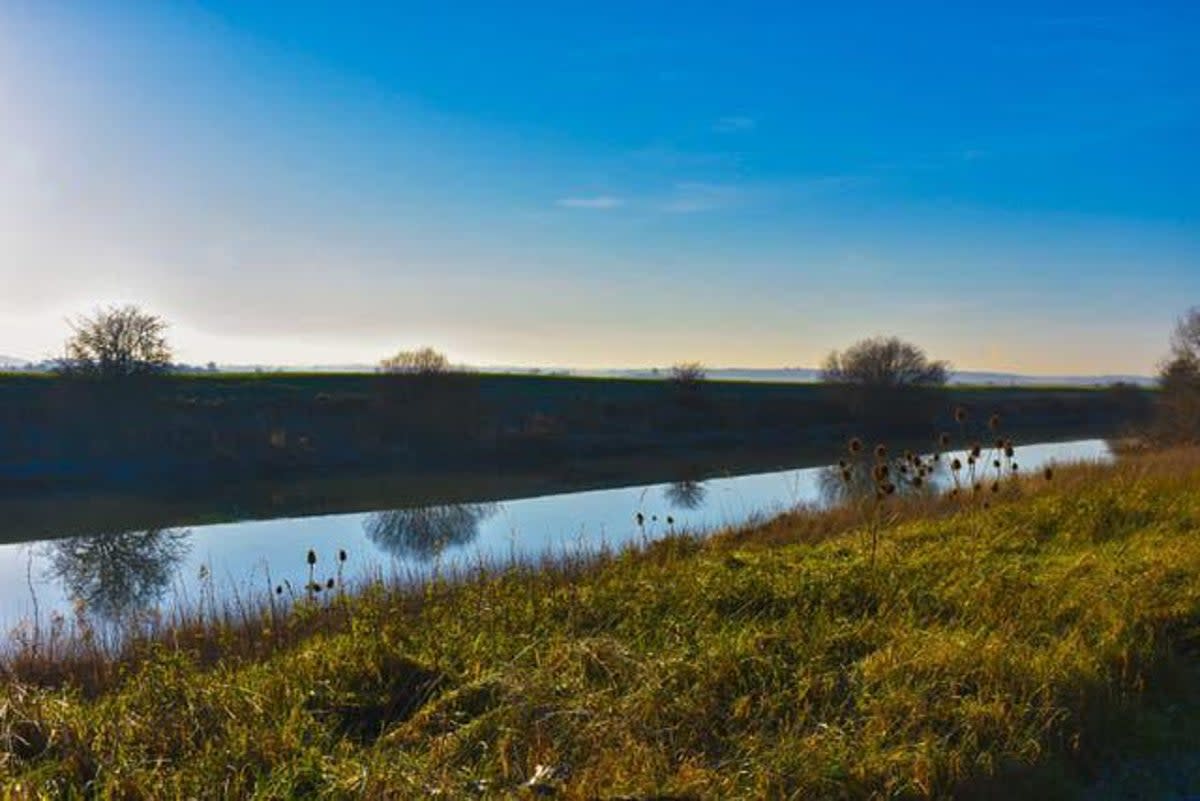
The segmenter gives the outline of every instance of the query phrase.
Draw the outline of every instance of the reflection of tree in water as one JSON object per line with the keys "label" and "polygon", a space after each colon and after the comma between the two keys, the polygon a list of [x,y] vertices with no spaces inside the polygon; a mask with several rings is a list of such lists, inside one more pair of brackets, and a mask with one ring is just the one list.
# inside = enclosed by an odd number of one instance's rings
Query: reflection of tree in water
{"label": "reflection of tree in water", "polygon": [[876,490],[875,484],[868,470],[850,469],[850,481],[846,480],[841,467],[835,465],[819,469],[817,481],[822,506],[832,507],[873,497]]}
{"label": "reflection of tree in water", "polygon": [[704,502],[707,492],[702,482],[694,480],[682,480],[670,484],[664,491],[665,498],[672,507],[680,509],[693,510],[699,508]]}
{"label": "reflection of tree in water", "polygon": [[118,621],[133,613],[147,609],[160,600],[170,583],[179,562],[189,551],[189,531],[176,529],[151,529],[140,531],[117,532],[73,537],[48,544],[49,572],[62,582],[68,595],[73,601],[82,603],[89,613],[111,621]]}
{"label": "reflection of tree in water", "polygon": [[448,547],[467,545],[477,536],[479,524],[494,513],[496,508],[495,504],[451,504],[438,506],[395,509],[373,513],[364,520],[364,532],[373,543],[395,557],[426,561],[432,560]]}
{"label": "reflection of tree in water", "polygon": [[[838,465],[821,468],[817,474],[817,484],[823,506],[830,507],[874,498],[877,490],[877,485],[872,473],[875,462],[867,460],[856,464],[849,464],[844,468]],[[936,493],[938,476],[945,474],[940,465],[935,465],[932,473],[926,476],[919,486],[907,479],[898,479],[893,481],[897,494],[907,496]],[[892,459],[888,464],[893,476],[901,463]]]}

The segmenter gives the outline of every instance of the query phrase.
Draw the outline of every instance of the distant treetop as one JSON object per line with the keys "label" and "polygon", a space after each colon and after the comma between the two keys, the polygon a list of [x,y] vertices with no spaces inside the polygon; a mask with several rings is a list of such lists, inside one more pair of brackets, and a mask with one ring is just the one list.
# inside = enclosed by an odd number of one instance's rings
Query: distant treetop
{"label": "distant treetop", "polygon": [[1172,358],[1179,360],[1200,364],[1200,305],[1191,308],[1179,318],[1171,341]]}
{"label": "distant treetop", "polygon": [[426,375],[438,374],[448,372],[450,365],[448,358],[440,352],[430,347],[423,347],[416,350],[401,351],[390,357],[381,360],[379,366],[382,371],[390,373],[402,373]]}
{"label": "distant treetop", "polygon": [[705,367],[699,362],[682,362],[674,365],[668,370],[668,380],[681,384],[694,384],[706,380],[707,374]]}
{"label": "distant treetop", "polygon": [[87,375],[107,379],[161,373],[171,366],[172,352],[164,335],[168,326],[163,318],[143,311],[133,304],[120,307],[108,307],[68,321],[73,333],[66,343],[64,357],[55,365],[60,373]]}
{"label": "distant treetop", "polygon": [[931,361],[920,347],[893,337],[877,337],[859,341],[840,353],[835,351],[828,356],[822,368],[822,377],[825,382],[855,384],[874,387],[939,386],[948,382],[949,364],[944,361]]}

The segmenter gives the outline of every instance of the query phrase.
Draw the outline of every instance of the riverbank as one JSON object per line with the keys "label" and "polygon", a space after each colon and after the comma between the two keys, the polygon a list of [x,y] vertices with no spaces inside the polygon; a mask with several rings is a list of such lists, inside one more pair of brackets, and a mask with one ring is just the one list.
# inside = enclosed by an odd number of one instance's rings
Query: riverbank
{"label": "riverbank", "polygon": [[[1107,777],[1104,765],[1117,756],[1153,759],[1187,742],[1195,727],[1196,625],[1200,618],[1200,454],[1193,450],[1130,456],[1114,467],[1076,467],[1015,482],[994,495],[899,500],[880,514],[871,504],[793,515],[703,541],[677,537],[636,550],[407,588],[377,585],[355,594],[326,593],[290,612],[259,604],[229,606],[213,618],[162,631],[156,642],[115,658],[84,642],[41,641],[41,652],[8,661],[0,731],[11,757],[0,765],[8,791],[74,788],[132,796],[422,797],[505,796],[533,779],[566,798],[948,797],[1072,797]],[[336,565],[317,564],[315,578],[335,577]]]}
{"label": "riverbank", "polygon": [[928,444],[940,430],[960,432],[951,410],[964,406],[976,428],[994,412],[1004,416],[1007,434],[1025,442],[1113,435],[1145,421],[1154,393],[1129,387],[1116,389],[959,387],[907,392],[867,393],[830,385],[723,381],[684,385],[663,381],[460,374],[420,376],[278,374],[242,376],[168,376],[146,381],[101,383],[42,376],[0,375],[0,499],[113,490],[165,499],[198,488],[299,481],[438,481],[457,484],[466,475],[515,486],[504,491],[520,493],[522,481],[542,492],[602,485],[614,476],[643,482],[772,469],[835,452],[849,435],[883,435]]}

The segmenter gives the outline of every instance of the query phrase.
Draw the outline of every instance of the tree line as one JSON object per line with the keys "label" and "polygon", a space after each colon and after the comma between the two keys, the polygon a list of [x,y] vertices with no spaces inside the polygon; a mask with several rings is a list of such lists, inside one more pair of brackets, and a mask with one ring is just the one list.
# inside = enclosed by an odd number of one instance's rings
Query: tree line
{"label": "tree line", "polygon": [[[104,308],[68,321],[71,329],[62,357],[54,362],[55,370],[62,375],[114,379],[161,374],[172,368],[173,351],[167,339],[168,322],[161,317],[131,305]],[[894,337],[873,337],[856,342],[844,350],[830,353],[819,372],[824,382],[875,390],[938,387],[948,382],[950,363],[929,358],[921,347]],[[1161,440],[1200,442],[1200,305],[1181,315],[1171,336],[1169,354],[1159,368],[1158,414],[1149,435]],[[452,366],[446,355],[430,347],[400,351],[378,362],[380,372],[429,376],[448,372]],[[696,387],[708,377],[700,362],[680,362],[668,370],[667,379],[681,386]]]}

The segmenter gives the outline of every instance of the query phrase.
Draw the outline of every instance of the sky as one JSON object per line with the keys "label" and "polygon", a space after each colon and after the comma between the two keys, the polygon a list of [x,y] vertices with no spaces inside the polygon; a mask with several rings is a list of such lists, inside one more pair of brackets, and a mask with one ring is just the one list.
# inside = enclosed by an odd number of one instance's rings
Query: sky
{"label": "sky", "polygon": [[432,344],[457,362],[484,365],[643,367],[686,361],[741,367],[811,366],[864,336],[899,334],[959,368],[1044,374],[1151,373],[1165,353],[1173,319],[1200,299],[1200,3],[1189,2],[815,3],[484,3],[0,0],[0,354],[36,359],[59,354],[72,317],[110,303],[135,303],[166,318],[180,361],[285,364],[371,363],[399,349]]}

